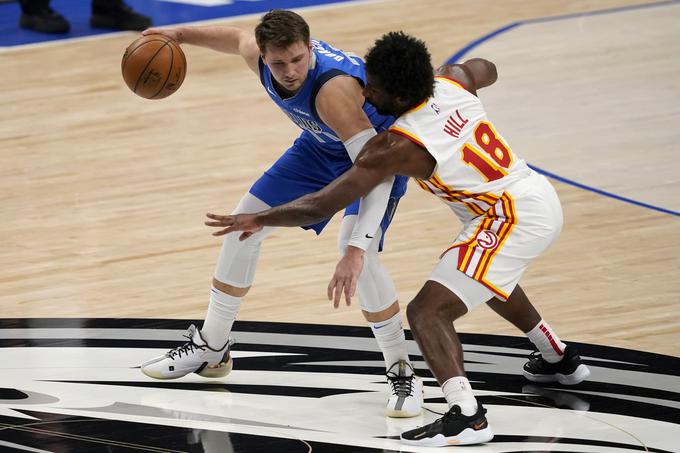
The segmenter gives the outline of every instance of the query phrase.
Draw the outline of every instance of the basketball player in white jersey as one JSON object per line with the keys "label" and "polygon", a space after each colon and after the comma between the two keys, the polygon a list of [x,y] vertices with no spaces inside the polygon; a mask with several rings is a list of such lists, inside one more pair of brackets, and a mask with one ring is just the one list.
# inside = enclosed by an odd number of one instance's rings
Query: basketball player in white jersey
{"label": "basketball player in white jersey", "polygon": [[[492,63],[480,58],[440,68],[435,75],[425,43],[402,33],[389,33],[377,41],[366,57],[367,83],[363,94],[381,112],[398,117],[388,132],[381,133],[366,144],[351,169],[321,191],[260,213],[231,216],[208,214],[207,225],[221,228],[215,235],[244,230],[246,236],[266,226],[293,226],[315,221],[341,209],[346,203],[378,186],[394,174],[411,176],[425,190],[440,198],[464,223],[463,229],[451,246],[446,250],[426,283],[407,308],[407,316],[414,336],[430,368],[442,387],[450,411],[433,423],[401,434],[402,441],[409,445],[438,446],[484,443],[494,437],[482,406],[477,402],[465,373],[462,347],[452,322],[483,302],[525,333],[538,350],[524,366],[523,375],[535,383],[556,381],[569,385],[578,384],[591,374],[573,347],[564,344],[527,299],[518,282],[528,264],[556,239],[562,227],[562,210],[556,193],[546,178],[530,169],[512,150],[487,116],[475,91],[496,82],[496,69]],[[334,275],[329,286],[329,298],[353,297],[359,267],[349,277]]]}

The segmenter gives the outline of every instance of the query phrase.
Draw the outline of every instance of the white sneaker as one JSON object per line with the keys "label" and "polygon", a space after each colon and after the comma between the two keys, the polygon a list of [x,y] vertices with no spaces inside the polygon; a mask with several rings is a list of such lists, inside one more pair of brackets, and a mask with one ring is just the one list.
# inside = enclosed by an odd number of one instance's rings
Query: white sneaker
{"label": "white sneaker", "polygon": [[190,340],[186,343],[169,351],[164,355],[150,360],[141,365],[141,369],[143,373],[150,377],[158,379],[172,379],[182,377],[192,372],[208,378],[219,378],[228,375],[232,369],[233,363],[230,353],[230,349],[233,342],[230,338],[221,349],[213,349],[202,339],[200,331],[192,324],[184,336]]}
{"label": "white sneaker", "polygon": [[412,366],[404,360],[400,360],[392,365],[386,373],[391,392],[386,408],[386,415],[390,417],[396,417],[400,418],[417,416],[421,414],[423,403],[423,381],[415,375]]}

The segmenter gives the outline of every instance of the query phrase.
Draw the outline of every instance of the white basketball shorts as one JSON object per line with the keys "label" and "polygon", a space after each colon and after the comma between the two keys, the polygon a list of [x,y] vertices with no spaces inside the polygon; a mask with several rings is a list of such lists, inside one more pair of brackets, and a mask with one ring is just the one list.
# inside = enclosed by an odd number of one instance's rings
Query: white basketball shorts
{"label": "white basketball shorts", "polygon": [[466,224],[450,248],[445,251],[429,279],[440,283],[459,296],[470,310],[494,297],[505,300],[509,297],[529,263],[553,243],[561,231],[563,220],[561,205],[553,187],[544,176],[532,171],[529,176],[510,185],[493,208]]}

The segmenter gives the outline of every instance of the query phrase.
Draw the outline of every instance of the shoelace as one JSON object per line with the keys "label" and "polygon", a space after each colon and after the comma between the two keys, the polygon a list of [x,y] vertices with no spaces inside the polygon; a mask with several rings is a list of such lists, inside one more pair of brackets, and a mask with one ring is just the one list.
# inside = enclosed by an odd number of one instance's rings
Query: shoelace
{"label": "shoelace", "polygon": [[409,396],[413,395],[413,388],[414,376],[406,377],[408,376],[399,376],[392,373],[388,373],[387,376],[392,388],[392,392],[397,394],[398,396],[403,397]]}
{"label": "shoelace", "polygon": [[528,358],[529,361],[532,362],[540,361],[544,361],[543,357],[542,356],[539,351],[536,350],[531,352]]}
{"label": "shoelace", "polygon": [[207,349],[207,345],[198,345],[193,342],[190,334],[185,334],[184,337],[190,340],[186,343],[166,353],[166,356],[174,361],[176,355],[179,359],[183,353],[188,356],[192,352],[197,349],[203,351]]}
{"label": "shoelace", "polygon": [[[464,416],[461,411],[460,407],[458,406],[452,406],[454,407],[442,415],[444,416],[439,419],[436,421],[440,421],[443,423],[447,422],[449,419],[460,416]],[[486,414],[486,409],[483,409],[482,414]]]}

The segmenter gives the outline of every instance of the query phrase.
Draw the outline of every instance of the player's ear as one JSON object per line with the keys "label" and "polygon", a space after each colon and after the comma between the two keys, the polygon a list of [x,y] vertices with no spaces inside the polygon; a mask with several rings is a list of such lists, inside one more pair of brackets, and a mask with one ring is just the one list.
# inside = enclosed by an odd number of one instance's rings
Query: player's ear
{"label": "player's ear", "polygon": [[397,105],[399,106],[400,110],[408,109],[406,108],[410,107],[410,101],[400,96],[397,96],[394,98]]}

